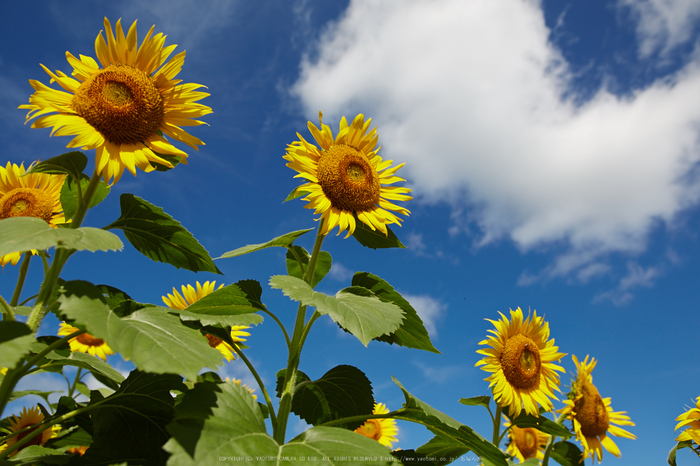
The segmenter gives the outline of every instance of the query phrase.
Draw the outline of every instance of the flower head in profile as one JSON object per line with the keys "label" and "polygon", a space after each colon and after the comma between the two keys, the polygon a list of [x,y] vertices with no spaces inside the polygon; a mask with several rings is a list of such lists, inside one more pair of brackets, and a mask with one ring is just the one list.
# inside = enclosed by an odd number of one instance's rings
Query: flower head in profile
{"label": "flower head in profile", "polygon": [[[28,409],[24,407],[18,418],[15,414],[9,419],[10,423],[9,428],[11,434],[18,432],[26,428],[39,424],[44,420],[44,416],[38,407],[33,407]],[[38,435],[22,446],[19,450],[15,450],[10,456],[14,456],[20,450],[29,446],[34,445],[43,446],[50,438],[55,437],[57,428],[54,426],[44,430]],[[8,438],[5,443],[5,448],[9,448],[30,434],[36,429],[30,429]]]}
{"label": "flower head in profile", "polygon": [[[69,340],[69,344],[71,351],[76,352],[88,353],[105,361],[108,355],[113,355],[114,352],[103,339],[97,338],[87,333],[83,333]],[[59,336],[67,336],[79,330],[79,329],[61,321],[58,333]]]}
{"label": "flower head in profile", "polygon": [[307,208],[315,209],[315,214],[321,214],[322,226],[321,234],[326,234],[338,225],[340,233],[347,230],[346,238],[354,233],[357,219],[373,230],[378,230],[387,235],[387,224],[401,224],[402,219],[395,214],[410,215],[408,210],[391,202],[412,200],[409,187],[388,186],[404,180],[394,174],[405,164],[393,166],[391,160],[384,161],[378,153],[376,128],[368,132],[372,119],[364,120],[364,115],[358,114],[349,126],[344,116],[341,120],[338,134],[334,138],[330,127],[320,122],[321,130],[308,121],[308,127],[318,146],[308,142],[298,133],[299,140],[288,145],[284,159],[290,162],[286,165],[299,173],[296,177],[304,178],[308,182],[297,188],[297,192],[306,193]]}
{"label": "flower head in profile", "polygon": [[[173,293],[162,297],[164,303],[172,309],[176,309],[183,310],[200,299],[212,293],[217,289],[221,289],[224,285],[222,284],[216,289],[216,281],[208,281],[201,285],[197,280],[195,288],[191,284],[181,286],[182,295],[173,287]],[[235,350],[229,343],[214,335],[206,334],[210,346],[220,351],[227,361],[231,361],[235,359]],[[245,342],[250,333],[245,331],[250,326],[233,325],[230,332],[230,336],[233,342]]]}
{"label": "flower head in profile", "polygon": [[[398,431],[395,419],[369,419],[361,426],[354,431],[368,438],[378,441],[381,444],[391,448],[393,443],[398,441],[396,437]],[[375,403],[373,414],[387,414],[389,411],[386,405],[382,403]]]}
{"label": "flower head in profile", "polygon": [[591,372],[598,362],[593,358],[588,363],[588,356],[580,363],[576,356],[572,354],[572,358],[577,368],[577,375],[572,384],[572,399],[564,400],[565,407],[561,411],[572,421],[577,438],[584,448],[583,460],[593,456],[593,463],[598,457],[598,462],[602,462],[603,448],[619,458],[621,454],[619,449],[609,435],[633,439],[637,437],[636,436],[617,426],[621,425],[628,426],[635,426],[625,412],[614,412],[611,407],[611,399],[601,397],[596,387],[592,382]]}
{"label": "flower head in profile", "polygon": [[164,46],[166,36],[161,33],[153,35],[154,26],[138,46],[136,20],[125,35],[120,20],[116,23],[114,33],[109,21],[104,18],[106,41],[101,32],[96,38],[95,49],[99,63],[89,56],[80,55],[79,59],[67,51],[66,58],[73,68],[71,77],[60,71],[52,72],[42,65],[47,74],[65,90],[57,90],[35,80],[29,80],[35,91],[28,103],[18,108],[29,110],[26,121],[34,119],[33,128],[52,127],[52,135],[74,136],[68,148],[96,149],[96,172],[101,174],[105,181],[118,182],[125,168],[135,175],[137,167],[146,172],[154,170],[153,163],[172,168],[172,163],[168,159],[178,158],[185,164],[187,154],[173,145],[163,135],[186,144],[195,149],[204,142],[184,131],[181,127],[205,124],[197,119],[212,112],[210,108],[196,102],[209,95],[196,90],[204,86],[197,84],[181,84],[181,80],[175,79],[184,64],[185,51],[168,60],[176,45]]}
{"label": "flower head in profile", "polygon": [[700,446],[700,395],[696,400],[696,407],[691,409],[680,415],[675,420],[679,421],[675,429],[676,430],[683,427],[688,427],[676,439],[676,441],[686,441],[691,440]]}
{"label": "flower head in profile", "polygon": [[553,363],[566,355],[558,352],[558,347],[554,345],[554,339],[549,339],[549,324],[541,317],[537,316],[536,311],[524,320],[521,308],[510,311],[510,319],[501,313],[501,320],[495,321],[486,319],[495,326],[495,330],[488,330],[493,334],[478,344],[488,346],[476,352],[486,356],[475,365],[492,374],[486,378],[494,394],[494,400],[502,407],[508,407],[511,416],[518,416],[523,409],[529,414],[539,416],[538,404],[547,410],[553,410],[551,398],[557,399],[552,391],[559,390],[559,376],[556,371],[565,372],[562,367]]}
{"label": "flower head in profile", "polygon": [[[60,194],[66,175],[56,175],[41,173],[31,173],[23,177],[26,171],[23,164],[18,165],[8,162],[5,167],[0,166],[0,220],[12,217],[35,217],[46,221],[51,227],[56,228],[58,224],[66,223],[60,200]],[[16,266],[21,256],[21,252],[16,252],[0,257],[0,265],[4,266],[9,263]],[[32,251],[35,255],[37,251]]]}
{"label": "flower head in profile", "polygon": [[506,421],[503,426],[511,428],[508,430],[509,442],[506,452],[510,455],[517,458],[521,463],[530,458],[536,458],[540,460],[544,459],[544,451],[550,436],[534,428],[529,427],[525,428],[521,428],[517,426],[511,426],[510,422]]}

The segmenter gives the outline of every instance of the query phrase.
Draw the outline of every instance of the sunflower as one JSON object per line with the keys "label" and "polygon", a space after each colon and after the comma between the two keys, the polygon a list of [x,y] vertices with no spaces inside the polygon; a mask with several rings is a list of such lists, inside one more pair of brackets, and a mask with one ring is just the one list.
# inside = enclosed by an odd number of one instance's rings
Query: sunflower
{"label": "sunflower", "polygon": [[614,412],[611,407],[611,398],[602,398],[592,381],[591,373],[598,362],[593,358],[588,363],[588,356],[580,363],[576,356],[572,354],[572,359],[577,367],[577,376],[572,385],[572,399],[564,400],[565,407],[561,411],[572,421],[577,438],[584,447],[583,460],[592,457],[594,463],[597,455],[599,464],[602,460],[603,454],[602,446],[615,456],[620,457],[620,450],[608,434],[635,440],[636,436],[616,426],[617,425],[635,425],[626,414],[626,412]]}
{"label": "sunflower", "polygon": [[[9,429],[11,434],[26,428],[40,423],[44,420],[44,416],[37,406],[29,409],[24,407],[18,418],[15,414],[9,420],[10,424]],[[30,441],[22,446],[19,450],[14,451],[10,456],[14,456],[18,451],[31,445],[37,445],[42,446],[51,438],[56,436],[57,427],[53,426],[44,430]],[[36,429],[30,429],[6,439],[5,447],[9,448],[35,430]]]}
{"label": "sunflower", "polygon": [[[384,418],[386,419],[369,419],[361,426],[354,431],[368,438],[378,441],[381,444],[391,448],[393,443],[398,441],[396,437],[398,430],[394,419]],[[389,411],[386,405],[382,403],[375,403],[373,414],[387,414]]]}
{"label": "sunflower", "polygon": [[680,415],[676,419],[676,421],[680,421],[677,425],[675,429],[676,430],[682,427],[689,427],[676,438],[676,441],[684,441],[691,440],[700,446],[700,395],[696,400],[696,407],[691,409]]}
{"label": "sunflower", "polygon": [[304,178],[309,182],[298,187],[296,192],[308,194],[304,199],[310,203],[304,207],[316,210],[315,214],[320,214],[323,221],[321,234],[326,234],[338,225],[340,233],[347,230],[346,238],[354,233],[357,218],[373,230],[378,230],[387,235],[386,225],[394,223],[400,225],[402,220],[392,212],[410,215],[408,210],[389,201],[407,201],[411,199],[409,187],[385,186],[404,180],[394,175],[404,164],[391,167],[393,160],[384,161],[377,153],[379,149],[376,128],[368,132],[371,119],[365,120],[362,114],[357,115],[349,127],[344,116],[340,121],[339,132],[334,140],[330,127],[322,123],[322,115],[319,111],[321,130],[309,121],[308,128],[320,147],[308,142],[298,133],[299,140],[288,145],[284,159],[290,162],[286,165],[297,171],[296,177]]}
{"label": "sunflower", "polygon": [[257,397],[254,393],[255,390],[246,384],[242,384],[242,380],[226,377],[225,382],[232,383],[236,384],[243,387],[244,388],[252,395],[254,399],[257,399]]}
{"label": "sunflower", "polygon": [[502,319],[498,321],[488,319],[497,329],[488,331],[493,334],[478,344],[491,346],[476,351],[486,356],[475,365],[482,366],[482,370],[493,373],[484,380],[490,382],[495,401],[502,407],[508,406],[511,416],[518,416],[523,409],[529,414],[539,416],[538,404],[548,410],[554,409],[550,398],[557,399],[552,390],[559,390],[559,376],[555,371],[565,372],[563,368],[552,363],[559,360],[566,354],[558,352],[558,347],[554,345],[554,339],[549,340],[549,325],[533,311],[533,315],[523,321],[523,311],[519,308],[511,312],[510,320],[500,312]]}
{"label": "sunflower", "polygon": [[[83,333],[69,340],[69,344],[71,351],[78,352],[87,353],[106,361],[106,356],[115,354],[114,352],[103,339],[97,338],[87,333]],[[67,336],[79,330],[79,329],[61,321],[58,333],[59,336]]]}
{"label": "sunflower", "polygon": [[185,51],[166,61],[177,45],[164,46],[165,37],[161,32],[152,37],[154,25],[138,47],[136,21],[131,26],[126,36],[118,19],[114,34],[110,23],[106,17],[104,21],[106,41],[100,32],[96,39],[95,50],[99,64],[91,57],[80,55],[80,60],[66,51],[67,62],[73,67],[72,78],[61,71],[54,73],[41,64],[46,73],[67,92],[54,89],[36,80],[29,80],[35,92],[29,99],[29,103],[18,108],[29,110],[26,121],[38,118],[32,123],[33,128],[53,127],[51,134],[75,136],[67,148],[96,149],[96,173],[100,173],[106,182],[117,183],[126,167],[135,176],[137,167],[146,172],[154,170],[153,162],[172,169],[172,163],[161,156],[178,158],[185,164],[187,155],[164,138],[164,134],[197,150],[203,142],[184,131],[180,126],[197,126],[205,123],[196,119],[210,113],[211,108],[195,102],[210,95],[197,90],[205,86],[197,84],[180,84],[181,80],[174,79],[184,65]]}
{"label": "sunflower", "polygon": [[[216,281],[206,282],[202,285],[197,280],[196,288],[189,284],[181,286],[182,295],[173,287],[173,293],[162,297],[164,303],[169,307],[173,309],[183,310],[205,296],[209,295],[214,291],[223,287],[223,283],[216,289]],[[210,334],[206,334],[210,346],[218,350],[223,354],[227,361],[231,361],[235,359],[235,351],[232,346],[220,338]],[[246,342],[245,337],[251,334],[243,330],[251,328],[249,326],[233,325],[230,332],[231,339],[235,342]]]}
{"label": "sunflower", "polygon": [[521,428],[517,426],[512,426],[507,420],[504,424],[505,428],[511,426],[508,432],[510,442],[507,448],[506,452],[512,456],[517,458],[521,463],[530,458],[536,458],[540,460],[544,459],[544,451],[550,436],[534,428]]}
{"label": "sunflower", "polygon": [[[42,173],[32,173],[25,176],[25,169],[23,163],[19,165],[8,162],[5,167],[0,166],[0,220],[7,218],[20,216],[41,218],[54,228],[59,224],[66,223],[60,200],[60,194],[66,175],[54,175]],[[0,265],[4,266],[9,263],[16,265],[21,257],[22,252],[15,252],[0,257]],[[38,252],[32,251],[33,255]]]}

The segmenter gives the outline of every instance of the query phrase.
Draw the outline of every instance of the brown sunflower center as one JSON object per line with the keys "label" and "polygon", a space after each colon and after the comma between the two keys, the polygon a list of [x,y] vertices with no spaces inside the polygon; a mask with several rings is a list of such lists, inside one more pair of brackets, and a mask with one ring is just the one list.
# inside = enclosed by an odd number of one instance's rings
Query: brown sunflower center
{"label": "brown sunflower center", "polygon": [[210,334],[206,334],[206,338],[208,339],[209,344],[212,348],[216,348],[219,344],[221,344],[223,340],[215,336]]}
{"label": "brown sunflower center", "polygon": [[514,439],[516,446],[525,459],[532,458],[536,456],[538,450],[537,431],[533,428],[514,428]]}
{"label": "brown sunflower center", "polygon": [[0,198],[0,219],[23,216],[40,218],[44,220],[48,223],[52,219],[54,202],[51,196],[41,189],[33,188],[17,188],[8,192]]}
{"label": "brown sunflower center", "polygon": [[85,333],[76,337],[77,341],[82,344],[89,347],[97,347],[101,346],[105,343],[103,339],[97,338],[89,334]]}
{"label": "brown sunflower center", "polygon": [[325,195],[330,201],[333,207],[346,211],[365,211],[373,209],[379,201],[381,188],[378,173],[364,154],[347,145],[333,145],[330,150],[322,154],[318,162],[318,181]]}
{"label": "brown sunflower center", "polygon": [[501,356],[501,364],[506,380],[514,387],[520,389],[529,389],[537,386],[540,378],[541,361],[538,347],[533,340],[521,334],[518,334],[508,339],[505,344],[505,347]]}
{"label": "brown sunflower center", "polygon": [[[32,445],[41,445],[43,436],[38,434],[37,436],[30,440],[20,448],[20,450]],[[20,441],[27,436],[37,429],[37,426],[27,431],[21,433],[16,436],[16,443]],[[26,425],[22,428],[27,427]]]}
{"label": "brown sunflower center", "polygon": [[382,431],[381,426],[379,420],[372,419],[365,422],[361,429],[363,435],[371,439],[379,441],[382,435]]}
{"label": "brown sunflower center", "polygon": [[584,436],[589,437],[599,436],[606,433],[609,427],[609,415],[606,407],[596,387],[589,383],[585,383],[580,389],[581,397],[575,403],[576,418],[581,426],[581,431]]}
{"label": "brown sunflower center", "polygon": [[156,134],[164,119],[164,102],[161,94],[150,76],[134,67],[119,65],[110,65],[85,80],[76,91],[71,104],[76,113],[83,118],[109,141],[116,144],[128,144],[140,142]]}

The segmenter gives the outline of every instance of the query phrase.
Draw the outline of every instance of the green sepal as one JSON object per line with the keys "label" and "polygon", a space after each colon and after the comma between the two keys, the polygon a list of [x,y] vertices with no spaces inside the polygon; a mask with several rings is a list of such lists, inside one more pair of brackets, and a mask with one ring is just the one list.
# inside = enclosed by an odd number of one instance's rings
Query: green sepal
{"label": "green sepal", "polygon": [[295,187],[289,194],[285,199],[283,202],[287,202],[296,199],[301,198],[310,193],[301,189],[299,188],[301,187]]}
{"label": "green sepal", "polygon": [[130,243],[140,252],[154,261],[168,263],[178,268],[182,268],[195,272],[203,271],[222,274],[206,250],[183,226],[160,208],[132,194],[122,194],[120,198],[121,214],[120,218],[104,229],[121,229]]}
{"label": "green sepal", "polygon": [[282,247],[289,248],[297,238],[310,231],[313,229],[305,229],[307,230],[302,230],[291,232],[273,239],[264,243],[247,245],[225,253],[216,259],[218,259],[234,257],[257,251],[271,247]]}
{"label": "green sepal", "polygon": [[388,225],[386,225],[387,231],[386,235],[378,230],[373,230],[363,222],[356,218],[356,227],[352,236],[362,245],[371,249],[396,248],[406,248],[404,246]]}

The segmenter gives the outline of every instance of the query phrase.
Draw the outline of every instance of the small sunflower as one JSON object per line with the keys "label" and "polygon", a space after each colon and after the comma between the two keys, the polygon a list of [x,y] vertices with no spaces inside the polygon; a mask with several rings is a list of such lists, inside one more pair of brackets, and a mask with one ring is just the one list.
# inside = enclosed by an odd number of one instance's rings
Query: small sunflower
{"label": "small sunflower", "polygon": [[[196,288],[189,284],[181,286],[182,295],[173,287],[173,293],[162,297],[164,303],[172,309],[183,310],[205,296],[209,295],[214,291],[223,287],[223,283],[216,289],[216,281],[206,282],[202,285],[197,281]],[[227,361],[231,361],[235,359],[235,352],[232,346],[220,338],[210,334],[206,334],[210,347],[217,349],[223,354]],[[235,342],[246,342],[245,338],[251,334],[243,330],[251,328],[248,326],[235,325],[231,327],[230,337]]]}
{"label": "small sunflower", "polygon": [[[87,333],[83,333],[68,341],[71,351],[76,352],[88,353],[105,361],[107,356],[115,354],[114,352],[103,339],[97,338]],[[79,329],[61,321],[58,333],[59,336],[67,336],[79,330]]]}
{"label": "small sunflower", "polygon": [[[42,173],[34,173],[24,176],[25,170],[23,163],[19,165],[8,162],[5,167],[0,166],[0,220],[12,217],[35,217],[45,220],[51,227],[56,228],[58,224],[66,223],[60,200],[60,194],[66,175],[54,175]],[[16,265],[21,257],[22,252],[16,252],[0,257],[0,265],[4,266],[9,263]],[[36,255],[36,250],[31,252]]]}
{"label": "small sunflower", "polygon": [[676,441],[684,441],[691,440],[700,446],[700,395],[696,400],[696,407],[691,409],[680,415],[676,419],[676,421],[680,421],[675,428],[675,431],[682,427],[689,427],[676,438]]}
{"label": "small sunflower", "polygon": [[[377,441],[381,444],[391,448],[393,443],[398,441],[396,437],[398,431],[395,419],[369,419],[361,426],[355,430],[355,432],[369,438]],[[373,414],[386,414],[390,412],[385,404],[381,403],[375,403]]]}
{"label": "small sunflower", "polygon": [[508,432],[510,441],[505,452],[518,459],[521,463],[530,458],[536,458],[540,460],[544,459],[544,451],[550,436],[534,428],[521,428],[517,426],[512,426],[508,420],[504,424],[505,428],[511,426]]}
{"label": "small sunflower", "polygon": [[[39,424],[44,420],[44,416],[37,406],[29,409],[24,407],[18,418],[15,414],[9,419],[10,423],[9,429],[11,434],[31,426]],[[42,446],[51,438],[56,436],[57,427],[53,426],[44,430],[40,435],[38,435],[19,449],[10,454],[10,457],[14,456],[18,451],[31,445],[37,445]],[[36,429],[30,429],[11,437],[6,440],[5,447],[10,448],[16,443],[24,438]]]}
{"label": "small sunflower", "polygon": [[114,34],[110,23],[106,17],[104,21],[106,41],[101,32],[96,38],[95,49],[99,64],[91,57],[80,55],[80,60],[67,51],[66,58],[73,68],[71,77],[60,71],[53,73],[42,65],[47,74],[67,92],[51,88],[36,80],[29,80],[35,92],[29,99],[29,103],[18,108],[29,110],[26,121],[38,118],[32,123],[33,128],[53,127],[51,134],[75,136],[67,148],[96,149],[96,172],[101,174],[105,181],[115,183],[121,178],[125,167],[135,176],[137,167],[145,172],[154,170],[153,162],[171,168],[172,163],[158,155],[176,156],[185,164],[187,155],[164,138],[164,134],[197,150],[203,142],[184,131],[180,126],[197,126],[205,123],[196,119],[212,112],[211,108],[196,102],[210,95],[196,90],[205,86],[197,84],[180,84],[181,80],[174,79],[184,65],[185,51],[166,61],[177,45],[164,46],[166,36],[160,33],[153,36],[153,26],[138,47],[136,21],[131,25],[126,36],[118,19]]}
{"label": "small sunflower", "polygon": [[636,440],[636,436],[616,426],[618,425],[635,426],[625,412],[614,412],[611,407],[611,398],[602,398],[592,381],[591,373],[598,362],[593,358],[588,363],[588,356],[580,363],[576,356],[572,354],[572,359],[577,367],[577,376],[572,385],[572,391],[573,399],[564,400],[565,407],[561,411],[572,421],[577,438],[584,447],[583,460],[593,456],[593,463],[598,457],[598,462],[602,462],[603,452],[602,447],[617,457],[621,456],[620,450],[608,434]]}
{"label": "small sunflower", "polygon": [[508,407],[512,416],[518,416],[523,409],[529,414],[539,416],[538,404],[547,410],[554,409],[550,398],[557,399],[552,390],[559,390],[559,376],[556,371],[565,372],[562,367],[553,363],[560,360],[565,354],[559,352],[554,340],[549,338],[549,324],[534,312],[523,321],[522,309],[518,308],[511,312],[510,320],[500,312],[502,319],[497,321],[486,319],[495,326],[497,330],[489,330],[492,335],[478,344],[491,346],[476,351],[486,356],[475,365],[482,366],[482,370],[493,373],[484,380],[490,382],[495,401],[502,407]]}
{"label": "small sunflower", "polygon": [[308,142],[298,133],[299,140],[288,145],[284,159],[289,162],[287,166],[297,171],[299,177],[309,181],[296,189],[308,195],[303,199],[309,202],[305,207],[315,210],[315,214],[320,214],[323,221],[321,234],[326,234],[338,225],[340,233],[347,230],[346,238],[354,233],[357,218],[373,230],[378,230],[387,235],[386,225],[394,223],[400,225],[402,219],[393,213],[410,214],[408,210],[389,201],[407,201],[412,199],[409,188],[388,185],[405,180],[394,175],[404,164],[391,167],[393,160],[383,161],[378,153],[376,128],[368,132],[371,120],[364,121],[364,115],[358,114],[349,127],[344,116],[340,121],[339,132],[334,140],[330,127],[320,122],[321,130],[309,121],[308,128],[320,147]]}

